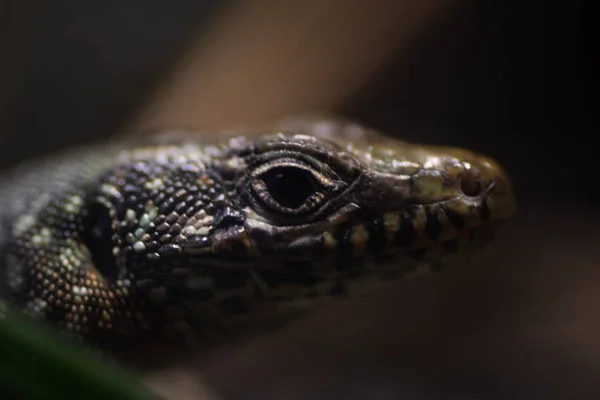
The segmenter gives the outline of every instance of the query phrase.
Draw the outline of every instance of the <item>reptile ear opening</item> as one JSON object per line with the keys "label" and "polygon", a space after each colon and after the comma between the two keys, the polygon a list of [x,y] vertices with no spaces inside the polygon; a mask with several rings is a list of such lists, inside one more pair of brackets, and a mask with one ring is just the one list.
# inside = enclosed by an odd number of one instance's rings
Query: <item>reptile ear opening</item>
{"label": "reptile ear opening", "polygon": [[114,282],[118,277],[118,268],[115,257],[113,254],[113,216],[110,208],[101,202],[96,201],[89,205],[83,221],[84,233],[84,239],[91,254],[93,264],[100,273],[107,279]]}

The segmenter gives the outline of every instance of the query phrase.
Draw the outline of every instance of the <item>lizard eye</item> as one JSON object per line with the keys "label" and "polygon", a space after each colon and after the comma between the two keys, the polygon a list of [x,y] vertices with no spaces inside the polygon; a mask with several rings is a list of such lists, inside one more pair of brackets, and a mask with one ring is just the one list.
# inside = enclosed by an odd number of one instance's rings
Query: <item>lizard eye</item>
{"label": "lizard eye", "polygon": [[294,164],[290,162],[285,162],[274,165],[269,165],[260,169],[253,174],[252,185],[254,193],[263,204],[275,211],[296,214],[311,210],[320,204],[325,194],[333,183],[310,167],[302,164]]}

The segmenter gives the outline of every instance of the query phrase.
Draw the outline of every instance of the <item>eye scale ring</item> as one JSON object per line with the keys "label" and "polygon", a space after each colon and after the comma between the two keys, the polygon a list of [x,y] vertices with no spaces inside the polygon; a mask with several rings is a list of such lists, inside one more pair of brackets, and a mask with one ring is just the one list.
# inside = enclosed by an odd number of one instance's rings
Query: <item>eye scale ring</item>
{"label": "eye scale ring", "polygon": [[308,165],[294,160],[283,159],[274,161],[259,167],[251,174],[251,188],[257,198],[267,207],[273,211],[288,214],[300,214],[317,208],[325,197],[325,193],[337,185],[331,180]]}

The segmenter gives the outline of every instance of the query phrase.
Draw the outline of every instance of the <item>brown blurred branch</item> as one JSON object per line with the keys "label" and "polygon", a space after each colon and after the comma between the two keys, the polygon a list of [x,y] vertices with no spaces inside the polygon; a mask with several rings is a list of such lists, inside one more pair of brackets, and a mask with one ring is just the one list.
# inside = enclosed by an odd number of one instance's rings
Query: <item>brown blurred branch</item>
{"label": "brown blurred branch", "polygon": [[168,126],[191,127],[205,127],[264,122],[284,114],[321,109],[334,109],[347,97],[361,86],[366,79],[400,47],[405,45],[431,21],[453,2],[446,0],[429,1],[355,0],[318,0],[299,2],[261,1],[244,1],[223,14],[174,70],[170,77],[161,84],[131,124],[142,129]]}

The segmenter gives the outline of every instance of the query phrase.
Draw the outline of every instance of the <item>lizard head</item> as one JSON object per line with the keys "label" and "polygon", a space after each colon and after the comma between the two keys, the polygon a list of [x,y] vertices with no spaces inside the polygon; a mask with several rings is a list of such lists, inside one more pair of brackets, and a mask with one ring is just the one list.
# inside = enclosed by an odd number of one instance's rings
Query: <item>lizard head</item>
{"label": "lizard head", "polygon": [[92,231],[99,226],[98,238],[109,237],[106,249],[92,249],[92,253],[107,254],[116,267],[115,279],[129,282],[153,304],[162,307],[167,303],[176,315],[191,313],[205,317],[217,310],[234,314],[245,312],[256,303],[267,301],[278,305],[304,299],[371,290],[424,266],[435,264],[452,255],[468,252],[489,242],[502,222],[514,214],[515,202],[510,181],[503,169],[490,158],[459,148],[422,146],[371,135],[326,134],[318,130],[312,131],[292,130],[259,136],[235,138],[220,146],[200,146],[193,143],[142,149],[127,153],[102,179],[99,191],[92,196],[91,215],[107,216],[88,223]]}
{"label": "lizard head", "polygon": [[488,157],[459,148],[415,145],[400,141],[386,140],[362,145],[355,142],[340,143],[306,134],[280,133],[250,143],[243,139],[232,140],[228,147],[232,152],[226,162],[236,166],[225,174],[232,177],[232,190],[237,201],[233,213],[241,218],[233,218],[223,232],[233,229],[241,235],[225,236],[215,247],[260,260],[264,266],[288,264],[289,269],[334,276],[345,270],[383,267],[392,270],[408,265],[400,258],[431,262],[442,261],[447,256],[480,248],[492,239],[501,223],[515,212],[515,203],[510,181],[501,166]]}

